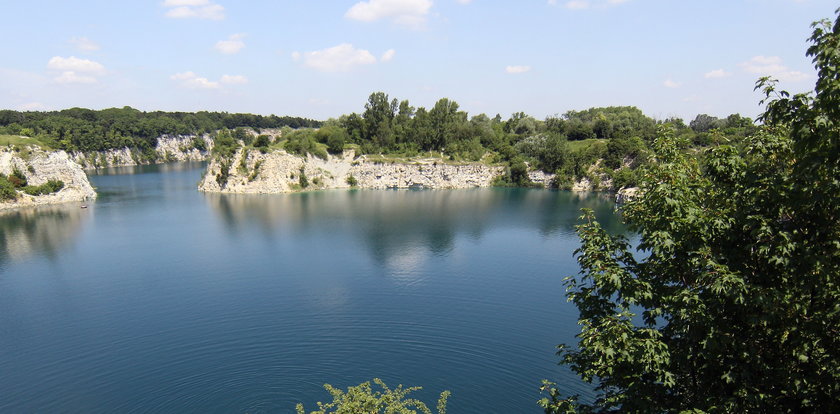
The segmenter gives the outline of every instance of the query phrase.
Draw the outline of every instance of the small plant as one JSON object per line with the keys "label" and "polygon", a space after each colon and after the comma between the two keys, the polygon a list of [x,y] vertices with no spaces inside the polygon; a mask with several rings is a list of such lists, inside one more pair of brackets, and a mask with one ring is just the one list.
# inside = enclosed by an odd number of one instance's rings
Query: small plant
{"label": "small plant", "polygon": [[351,174],[346,179],[346,183],[352,187],[356,187],[358,184],[358,182],[356,178]]}
{"label": "small plant", "polygon": [[261,160],[257,160],[254,165],[254,169],[250,175],[248,177],[248,182],[251,182],[258,178],[260,171],[261,165],[262,167],[263,161]]}
{"label": "small plant", "polygon": [[306,175],[304,171],[304,167],[301,167],[299,171],[299,183],[300,187],[306,189],[309,185],[309,183]]}

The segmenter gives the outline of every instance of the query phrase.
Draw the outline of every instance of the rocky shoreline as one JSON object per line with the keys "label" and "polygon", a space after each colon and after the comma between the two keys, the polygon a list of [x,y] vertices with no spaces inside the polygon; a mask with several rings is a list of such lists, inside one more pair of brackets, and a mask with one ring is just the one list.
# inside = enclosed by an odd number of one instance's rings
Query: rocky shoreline
{"label": "rocky shoreline", "polygon": [[[112,167],[143,165],[170,162],[199,161],[207,161],[214,142],[208,134],[200,135],[164,135],[157,138],[157,144],[154,149],[154,155],[144,153],[138,149],[128,148],[115,149],[104,151],[80,152],[74,152],[70,154],[71,158],[85,169],[92,169]],[[196,140],[203,142],[203,149],[196,148]]]}
{"label": "rocky shoreline", "polygon": [[477,163],[451,164],[432,159],[414,159],[402,162],[384,161],[363,156],[356,156],[353,150],[347,150],[341,155],[329,156],[325,160],[309,155],[305,157],[290,154],[283,150],[277,150],[264,154],[258,151],[239,149],[230,160],[213,159],[209,164],[207,170],[197,189],[203,192],[257,194],[284,193],[306,190],[350,188],[384,189],[394,188],[458,189],[463,188],[490,187],[494,178],[504,172],[504,167]]}
{"label": "rocky shoreline", "polygon": [[64,151],[54,151],[48,152],[32,146],[19,151],[4,149],[0,150],[0,173],[9,176],[16,170],[24,175],[29,185],[38,186],[46,183],[51,180],[63,182],[63,188],[54,193],[35,196],[19,192],[17,200],[0,202],[0,210],[11,209],[22,207],[83,201],[96,199],[96,193],[81,166],[77,163]]}

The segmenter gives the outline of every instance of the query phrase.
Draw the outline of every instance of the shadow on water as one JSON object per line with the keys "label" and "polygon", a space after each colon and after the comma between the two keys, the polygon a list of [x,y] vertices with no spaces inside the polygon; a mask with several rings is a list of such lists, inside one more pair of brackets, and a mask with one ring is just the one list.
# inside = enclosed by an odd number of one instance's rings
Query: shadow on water
{"label": "shadow on water", "polygon": [[457,235],[462,233],[477,241],[490,228],[519,228],[534,229],[545,237],[558,233],[573,234],[582,208],[593,209],[605,229],[612,233],[621,233],[625,229],[614,211],[614,204],[608,195],[540,190],[492,188],[488,189],[453,190],[339,190],[277,195],[205,194],[205,199],[231,234],[246,234],[256,229],[269,240],[282,233],[300,234],[336,231],[340,229],[352,230],[378,263],[383,263],[407,251],[421,247],[436,255],[445,254],[451,250]]}
{"label": "shadow on water", "polygon": [[72,243],[92,212],[88,209],[81,209],[77,203],[59,205],[28,208],[10,211],[0,212],[0,267],[11,261],[20,261],[35,255],[42,255],[50,259],[55,258],[61,250]]}

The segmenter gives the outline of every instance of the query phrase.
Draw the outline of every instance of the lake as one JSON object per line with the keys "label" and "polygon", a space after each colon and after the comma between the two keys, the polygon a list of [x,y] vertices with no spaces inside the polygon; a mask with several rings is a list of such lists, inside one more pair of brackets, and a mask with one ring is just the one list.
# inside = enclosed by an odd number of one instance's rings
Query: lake
{"label": "lake", "polygon": [[542,190],[506,189],[444,190],[341,190],[267,196],[202,194],[195,189],[204,165],[198,163],[111,169],[90,177],[100,196],[86,210],[70,204],[1,214],[0,226],[0,412],[70,412],[103,413],[161,412],[290,413],[299,401],[312,411],[316,401],[330,400],[323,383],[345,387],[378,377],[393,387],[400,383],[425,387],[413,395],[433,406],[440,391],[451,390],[450,413],[538,413],[540,379],[552,379],[568,392],[591,396],[590,389],[557,363],[556,344],[575,341],[577,310],[565,300],[562,277],[578,273],[573,251],[579,246],[573,230],[582,207],[593,209],[609,231],[622,231],[611,202],[604,196]]}

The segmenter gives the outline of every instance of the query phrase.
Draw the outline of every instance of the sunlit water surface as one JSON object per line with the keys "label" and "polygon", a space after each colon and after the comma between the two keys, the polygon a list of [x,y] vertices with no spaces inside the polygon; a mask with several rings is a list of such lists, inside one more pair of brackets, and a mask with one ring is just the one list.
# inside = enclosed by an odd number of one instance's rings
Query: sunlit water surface
{"label": "sunlit water surface", "polygon": [[415,395],[433,404],[441,390],[451,390],[449,413],[538,413],[539,383],[544,378],[556,381],[566,392],[590,395],[588,388],[556,361],[555,345],[575,340],[577,311],[563,296],[562,277],[578,272],[572,253],[579,243],[572,230],[582,207],[592,208],[610,231],[621,231],[611,202],[602,197],[541,190],[490,189],[439,191],[358,190],[258,196],[201,194],[195,190],[203,165],[179,164],[118,169],[90,176],[100,196],[84,210],[76,204],[0,213],[0,413],[69,412],[102,413],[162,412],[289,413],[299,401],[312,409],[316,401],[330,399],[322,384],[344,387],[379,377],[389,384],[423,385]]}

